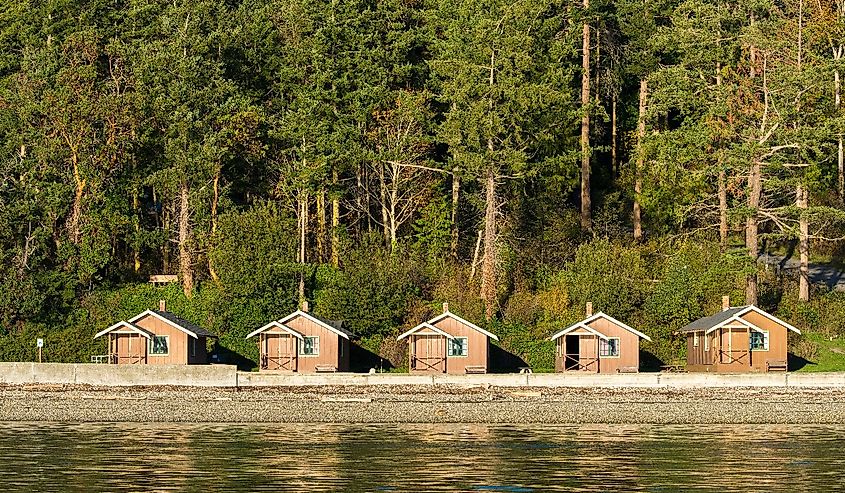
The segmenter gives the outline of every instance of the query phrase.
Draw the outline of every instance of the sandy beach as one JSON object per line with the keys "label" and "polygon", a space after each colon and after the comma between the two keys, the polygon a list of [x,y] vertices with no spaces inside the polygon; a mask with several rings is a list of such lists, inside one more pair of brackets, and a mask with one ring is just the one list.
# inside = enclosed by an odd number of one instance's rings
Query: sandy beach
{"label": "sandy beach", "polygon": [[238,422],[387,423],[635,423],[680,424],[708,423],[721,424],[791,423],[796,424],[845,424],[845,389],[735,388],[684,389],[538,388],[519,388],[432,386],[359,386],[226,389],[174,387],[133,387],[37,386],[0,386],[0,421],[125,422]]}

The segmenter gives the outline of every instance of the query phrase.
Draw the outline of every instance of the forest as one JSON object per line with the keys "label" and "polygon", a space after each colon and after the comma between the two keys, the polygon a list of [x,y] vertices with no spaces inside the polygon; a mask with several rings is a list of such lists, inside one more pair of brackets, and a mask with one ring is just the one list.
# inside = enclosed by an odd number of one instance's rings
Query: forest
{"label": "forest", "polygon": [[[755,303],[803,329],[790,351],[812,362],[822,358],[823,343],[845,336],[845,294],[810,280],[811,266],[842,264],[845,212],[843,77],[845,73],[845,3],[841,0],[153,0],[24,0],[0,5],[0,360],[33,360],[36,337],[44,337],[47,361],[85,361],[104,350],[92,334],[167,299],[169,310],[220,335],[221,354],[245,366],[257,359],[257,348],[244,335],[307,301],[318,315],[345,321],[362,346],[398,368],[407,363],[397,333],[424,320],[448,300],[453,311],[499,335],[502,348],[539,369],[553,367],[552,332],[583,318],[585,302],[651,335],[643,347],[654,364],[682,359],[684,346],[674,332],[689,321],[719,309],[724,294],[736,304]],[[762,256],[797,260],[796,270],[774,269]],[[178,274],[178,283],[154,287],[149,275]]]}

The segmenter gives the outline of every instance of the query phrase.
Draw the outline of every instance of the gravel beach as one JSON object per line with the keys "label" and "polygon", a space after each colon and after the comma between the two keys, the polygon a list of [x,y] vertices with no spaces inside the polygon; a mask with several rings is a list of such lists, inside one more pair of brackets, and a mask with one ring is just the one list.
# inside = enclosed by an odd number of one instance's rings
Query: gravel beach
{"label": "gravel beach", "polygon": [[438,386],[304,387],[229,389],[171,387],[97,388],[93,386],[0,386],[0,421],[123,422],[203,422],[372,423],[560,423],[749,424],[772,423],[813,424],[845,424],[845,389],[732,388],[684,389],[643,389],[621,388],[580,389],[568,388],[511,388]]}

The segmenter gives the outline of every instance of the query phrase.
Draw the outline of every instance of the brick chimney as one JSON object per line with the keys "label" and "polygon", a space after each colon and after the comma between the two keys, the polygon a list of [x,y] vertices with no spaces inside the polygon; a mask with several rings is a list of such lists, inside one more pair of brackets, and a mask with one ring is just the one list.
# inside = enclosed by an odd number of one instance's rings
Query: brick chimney
{"label": "brick chimney", "polygon": [[586,314],[586,317],[589,317],[593,315],[593,304],[592,302],[588,302],[587,301],[585,310]]}
{"label": "brick chimney", "polygon": [[443,313],[445,313],[449,312],[449,306],[448,302],[444,302],[442,305],[443,311]]}
{"label": "brick chimney", "polygon": [[307,300],[305,300],[304,302],[303,300],[301,307],[301,311],[306,312],[306,314],[309,310],[309,304]]}
{"label": "brick chimney", "polygon": [[729,309],[730,307],[730,297],[728,296],[723,296],[722,299],[722,310],[725,311]]}
{"label": "brick chimney", "polygon": [[162,299],[160,299],[159,302],[159,311],[163,311],[162,312],[166,311],[166,300]]}

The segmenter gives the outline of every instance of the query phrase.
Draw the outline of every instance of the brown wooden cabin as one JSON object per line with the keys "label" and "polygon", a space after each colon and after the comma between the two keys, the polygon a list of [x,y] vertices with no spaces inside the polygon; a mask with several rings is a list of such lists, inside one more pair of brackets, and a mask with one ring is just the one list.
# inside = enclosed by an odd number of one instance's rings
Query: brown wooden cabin
{"label": "brown wooden cabin", "polygon": [[690,323],[678,331],[686,336],[687,344],[687,370],[699,372],[762,372],[787,370],[787,344],[789,331],[801,334],[797,328],[753,305],[730,307],[729,297],[723,297],[723,311],[701,318]]}
{"label": "brown wooden cabin", "polygon": [[651,340],[647,335],[602,312],[592,314],[592,303],[587,303],[587,318],[554,334],[549,340],[556,341],[555,368],[557,372],[575,371],[597,373],[626,373],[639,371],[639,339]]}
{"label": "brown wooden cabin", "polygon": [[409,339],[409,371],[415,373],[448,373],[453,374],[476,373],[487,373],[489,365],[489,342],[491,338],[498,341],[497,336],[450,312],[448,308],[448,303],[444,303],[442,314],[418,325],[399,336],[397,340]]}
{"label": "brown wooden cabin", "polygon": [[319,372],[345,372],[350,370],[351,333],[343,328],[342,322],[323,319],[308,312],[306,303],[303,308],[279,320],[271,322],[249,334],[247,338],[258,337],[260,357],[259,368],[263,371],[298,372],[302,373]]}
{"label": "brown wooden cabin", "polygon": [[96,334],[95,338],[108,336],[108,354],[105,360],[110,364],[208,364],[207,339],[218,337],[204,329],[165,310],[165,302],[161,301],[159,310],[147,310],[126,321],[121,321]]}

